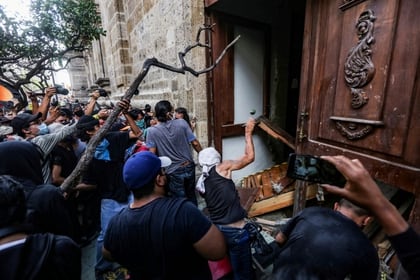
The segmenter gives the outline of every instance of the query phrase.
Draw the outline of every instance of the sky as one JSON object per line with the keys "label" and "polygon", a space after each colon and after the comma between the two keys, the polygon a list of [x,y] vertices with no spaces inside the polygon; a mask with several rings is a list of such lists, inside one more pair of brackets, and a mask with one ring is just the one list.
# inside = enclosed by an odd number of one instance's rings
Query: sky
{"label": "sky", "polygon": [[1,4],[4,8],[5,6],[6,11],[10,12],[13,14],[18,13],[24,16],[29,14],[29,8],[30,0],[0,0],[0,6]]}
{"label": "sky", "polygon": [[[0,5],[5,6],[5,10],[13,15],[18,14],[24,16],[28,16],[29,14],[29,10],[30,0],[0,0]],[[58,84],[63,85],[67,88],[70,84],[70,80],[68,74],[68,73],[65,69],[54,74],[55,82]]]}

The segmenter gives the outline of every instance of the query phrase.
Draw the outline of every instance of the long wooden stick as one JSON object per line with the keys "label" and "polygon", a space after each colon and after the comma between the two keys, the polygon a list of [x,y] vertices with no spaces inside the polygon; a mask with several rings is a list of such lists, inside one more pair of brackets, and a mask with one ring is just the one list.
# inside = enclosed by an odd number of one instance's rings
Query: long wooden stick
{"label": "long wooden stick", "polygon": [[[212,71],[219,63],[229,48],[235,44],[239,40],[240,36],[238,36],[226,47],[215,61],[215,63],[209,67],[197,71],[188,66],[185,62],[184,58],[187,53],[196,47],[202,47],[212,49],[209,45],[201,43],[199,40],[201,31],[210,31],[214,25],[208,25],[200,28],[197,35],[195,44],[187,47],[184,52],[180,52],[178,56],[181,61],[181,67],[178,68],[161,62],[154,58],[146,59],[143,65],[142,70],[129,87],[122,99],[130,100],[134,95],[138,93],[138,88],[140,84],[144,79],[149,71],[150,67],[154,66],[178,73],[185,74],[187,71],[195,76]],[[87,170],[88,166],[93,158],[94,153],[97,146],[101,141],[117,118],[121,111],[121,108],[116,107],[107,119],[103,126],[99,130],[89,141],[85,151],[72,173],[66,178],[61,186],[62,191],[67,192],[76,186],[80,180],[81,174]]]}

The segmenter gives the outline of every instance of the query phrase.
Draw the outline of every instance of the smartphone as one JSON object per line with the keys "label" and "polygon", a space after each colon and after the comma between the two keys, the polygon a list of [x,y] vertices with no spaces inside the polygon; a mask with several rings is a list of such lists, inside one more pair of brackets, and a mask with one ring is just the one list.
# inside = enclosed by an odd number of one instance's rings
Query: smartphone
{"label": "smartphone", "polygon": [[324,184],[328,184],[340,187],[344,187],[346,180],[344,176],[336,169],[334,165],[318,157],[310,155],[305,155],[292,153],[289,156],[288,162],[287,177],[306,181],[316,183]]}

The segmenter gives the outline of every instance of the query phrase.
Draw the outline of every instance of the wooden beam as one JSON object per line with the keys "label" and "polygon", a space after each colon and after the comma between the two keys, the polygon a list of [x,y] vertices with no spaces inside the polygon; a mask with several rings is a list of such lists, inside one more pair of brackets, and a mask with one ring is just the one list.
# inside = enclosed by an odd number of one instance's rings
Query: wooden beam
{"label": "wooden beam", "polygon": [[[293,205],[294,195],[294,191],[290,191],[270,198],[258,201],[253,203],[248,213],[248,217],[252,217],[260,215],[267,213],[287,207]],[[308,185],[306,197],[307,200],[315,198],[317,193],[318,188],[316,184]]]}
{"label": "wooden beam", "polygon": [[256,119],[258,122],[258,127],[274,138],[282,142],[291,148],[291,149],[296,150],[295,141],[294,137],[293,137],[287,132],[274,124],[269,120],[263,116],[261,116]]}

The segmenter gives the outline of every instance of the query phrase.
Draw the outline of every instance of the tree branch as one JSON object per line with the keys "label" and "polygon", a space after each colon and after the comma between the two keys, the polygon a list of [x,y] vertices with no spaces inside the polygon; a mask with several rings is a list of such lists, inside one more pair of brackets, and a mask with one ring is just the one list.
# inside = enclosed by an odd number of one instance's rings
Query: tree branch
{"label": "tree branch", "polygon": [[[137,91],[140,84],[144,79],[149,71],[150,67],[154,66],[173,72],[184,74],[188,72],[196,76],[213,70],[218,64],[226,53],[228,49],[232,46],[239,40],[240,36],[236,37],[222,52],[216,60],[214,64],[204,69],[197,71],[187,65],[184,59],[186,54],[196,47],[202,47],[210,49],[212,48],[208,45],[200,43],[199,39],[201,31],[210,31],[214,25],[207,26],[204,26],[200,28],[197,35],[195,44],[187,47],[184,51],[178,54],[182,66],[180,68],[160,62],[155,58],[148,58],[143,64],[142,70],[129,87],[122,99],[130,100]],[[89,141],[85,151],[77,165],[71,174],[66,178],[61,186],[61,189],[66,192],[70,190],[76,186],[80,180],[81,174],[86,171],[92,159],[96,148],[117,118],[121,111],[121,108],[116,107],[107,119],[105,123],[93,137]]]}

